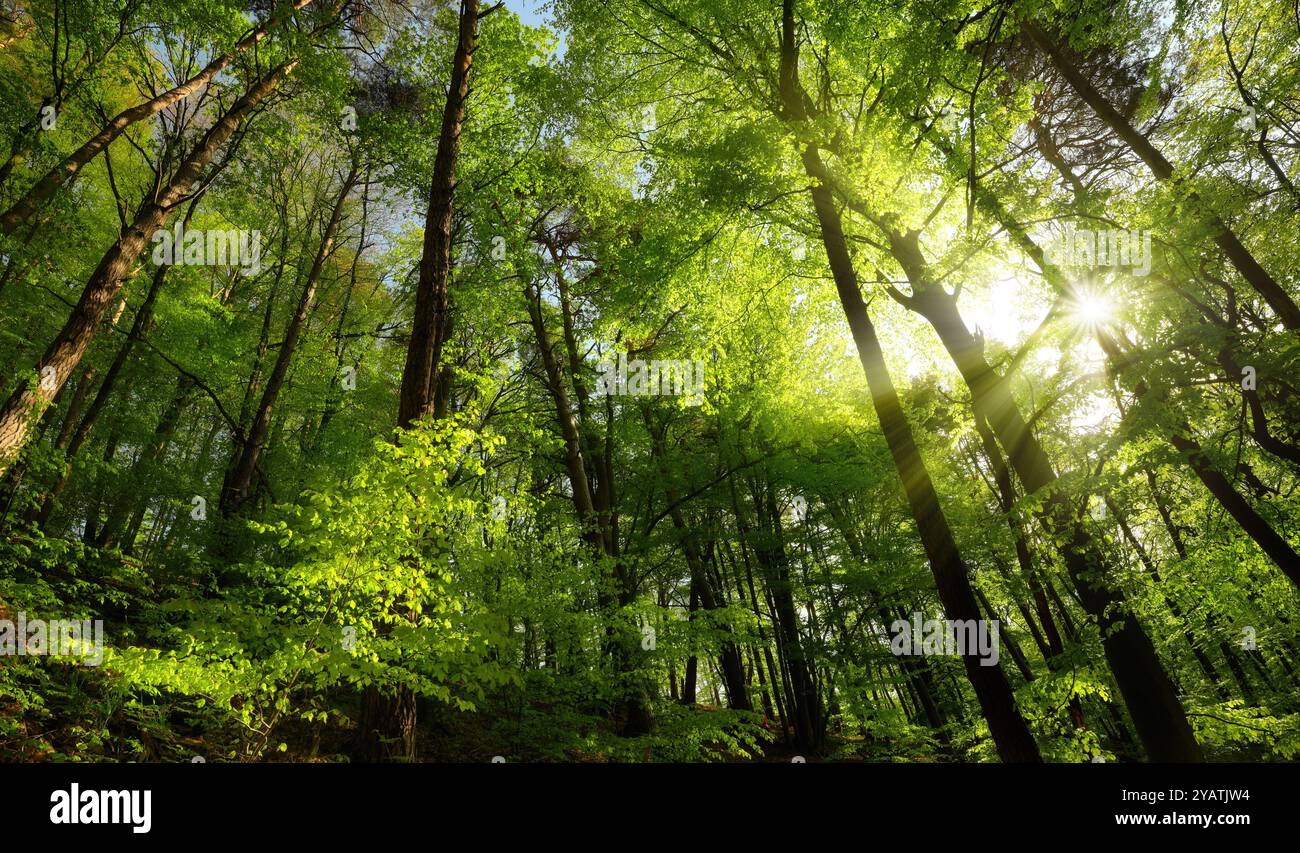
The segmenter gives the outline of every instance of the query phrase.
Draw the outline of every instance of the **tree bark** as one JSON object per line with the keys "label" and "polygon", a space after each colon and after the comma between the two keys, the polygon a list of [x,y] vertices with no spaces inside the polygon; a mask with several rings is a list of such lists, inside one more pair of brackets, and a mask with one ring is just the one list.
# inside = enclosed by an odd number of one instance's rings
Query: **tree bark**
{"label": "tree bark", "polygon": [[[557,358],[543,317],[540,293],[531,292],[527,295],[530,316],[548,390],[554,403],[557,423],[564,443],[565,464],[582,538],[588,545],[594,558],[612,564],[609,576],[600,580],[600,604],[603,609],[627,606],[635,596],[635,589],[626,564],[620,559],[609,516],[598,513],[583,451],[580,426],[575,418],[562,366]],[[636,683],[625,684],[625,694],[616,704],[614,715],[623,735],[634,736],[647,733],[655,726],[648,698]],[[608,650],[620,675],[634,682],[640,650],[639,641],[623,632],[610,632]]]}
{"label": "tree bark", "polygon": [[480,0],[462,0],[459,16],[458,38],[452,64],[450,81],[434,164],[415,299],[413,322],[400,390],[398,427],[406,429],[413,421],[433,415],[434,387],[447,331],[453,214],[455,207],[456,169],[460,151],[460,137],[469,89],[470,72],[477,41]]}
{"label": "tree bark", "polygon": [[146,298],[137,311],[131,328],[125,340],[115,354],[114,359],[104,376],[89,407],[81,418],[66,447],[66,462],[60,475],[45,496],[36,517],[36,523],[44,529],[52,514],[56,502],[71,478],[73,462],[105,409],[118,380],[137,342],[143,340],[152,322],[154,304],[165,280],[168,267],[161,264],[154,272]]}
{"label": "tree bark", "polygon": [[[691,579],[692,612],[697,599],[706,612],[719,609],[718,595],[708,574],[708,568],[680,507],[680,494],[676,488],[670,485],[665,487],[664,496],[671,509],[669,515],[681,542]],[[727,640],[722,643],[719,655],[719,667],[723,675],[730,709],[752,710],[740,648],[734,641]],[[668,474],[665,462],[664,437],[665,426],[656,430],[647,409],[643,409],[643,414],[651,439],[652,454],[659,465],[661,474],[666,478]]]}
{"label": "tree bark", "polygon": [[[824,246],[840,300],[862,364],[872,402],[903,485],[928,560],[932,570],[947,620],[980,620],[980,615],[966,566],[960,554],[892,382],[876,332],[866,310],[829,185],[825,181],[826,172],[816,145],[806,145],[802,152],[804,171],[815,182],[810,191]],[[963,663],[1003,762],[1041,762],[1041,756],[1028,726],[1017,708],[1012,690],[1000,665],[982,666],[977,654],[963,655]],[[807,123],[807,98],[798,80],[798,53],[792,0],[783,0],[780,75],[781,101],[785,119],[798,123]]]}
{"label": "tree bark", "polygon": [[[825,172],[816,148],[809,146],[804,151],[805,172],[818,184],[811,190],[823,240],[842,305],[849,323],[869,387],[872,401],[900,476],[936,582],[947,620],[979,620],[981,618],[966,566],[961,557],[889,375],[878,338],[865,308],[829,187],[820,181]],[[1003,761],[1032,762],[1042,761],[1036,744],[1017,706],[1002,666],[983,666],[975,654],[962,656],[965,668]]]}
{"label": "tree bark", "polygon": [[[1300,556],[1290,545],[1237,491],[1230,480],[1217,469],[1191,435],[1190,428],[1185,425],[1183,429],[1170,432],[1165,435],[1213,497],[1233,518],[1241,528],[1282,571],[1294,583],[1300,588]],[[1041,248],[1034,242],[1022,225],[1011,217],[997,198],[976,184],[977,201],[1007,232],[1016,244],[1036,265],[1055,292],[1068,297],[1072,290],[1057,268],[1048,263]],[[1118,376],[1128,361],[1118,343],[1100,327],[1093,332],[1107,359],[1107,370]],[[1139,378],[1135,383],[1133,393],[1140,398],[1149,391],[1145,381]],[[951,148],[936,140],[938,150],[951,159],[954,155]]]}
{"label": "tree bark", "polygon": [[989,425],[1028,494],[1042,493],[1046,500],[1039,516],[1051,536],[1062,544],[1060,553],[1086,611],[1098,622],[1107,658],[1151,761],[1200,761],[1204,759],[1173,684],[1164,668],[1148,635],[1128,610],[1122,590],[1106,586],[1115,573],[1083,525],[1075,523],[1069,501],[1056,487],[1057,475],[1047,455],[1019,411],[1005,378],[989,365],[983,353],[983,343],[969,331],[958,310],[955,297],[931,279],[918,243],[918,232],[888,232],[891,252],[912,284],[912,296],[895,295],[906,307],[919,313],[932,325],[971,393],[975,414]]}

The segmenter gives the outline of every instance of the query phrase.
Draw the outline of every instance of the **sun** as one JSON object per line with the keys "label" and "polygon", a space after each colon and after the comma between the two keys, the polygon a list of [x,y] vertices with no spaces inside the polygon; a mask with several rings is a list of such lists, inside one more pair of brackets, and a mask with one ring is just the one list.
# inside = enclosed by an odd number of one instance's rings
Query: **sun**
{"label": "sun", "polygon": [[1071,314],[1080,324],[1090,328],[1094,328],[1107,322],[1113,317],[1114,307],[1108,296],[1103,293],[1092,291],[1079,291],[1072,301]]}

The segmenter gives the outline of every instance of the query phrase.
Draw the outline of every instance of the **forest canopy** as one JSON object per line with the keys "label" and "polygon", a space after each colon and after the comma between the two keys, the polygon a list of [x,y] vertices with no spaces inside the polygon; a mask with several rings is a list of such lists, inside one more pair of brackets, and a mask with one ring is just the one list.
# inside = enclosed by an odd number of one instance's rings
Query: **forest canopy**
{"label": "forest canopy", "polygon": [[1300,755],[1300,190],[1300,7],[1287,0],[506,0],[0,0],[0,761],[1018,762],[1286,762]]}

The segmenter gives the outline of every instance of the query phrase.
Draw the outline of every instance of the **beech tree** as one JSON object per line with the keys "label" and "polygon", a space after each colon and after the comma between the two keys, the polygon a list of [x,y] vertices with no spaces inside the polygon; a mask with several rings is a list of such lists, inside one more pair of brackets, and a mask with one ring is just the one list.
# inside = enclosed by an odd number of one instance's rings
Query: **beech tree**
{"label": "beech tree", "polygon": [[1287,762],[1300,753],[1297,484],[1300,473],[1300,388],[1296,387],[1300,123],[1293,9],[1283,4],[906,0],[882,5],[795,0],[559,0],[544,10],[472,0],[279,0],[257,3],[23,0],[0,20],[0,618],[103,620],[103,665],[87,669],[16,652],[0,668],[0,760],[447,761]]}

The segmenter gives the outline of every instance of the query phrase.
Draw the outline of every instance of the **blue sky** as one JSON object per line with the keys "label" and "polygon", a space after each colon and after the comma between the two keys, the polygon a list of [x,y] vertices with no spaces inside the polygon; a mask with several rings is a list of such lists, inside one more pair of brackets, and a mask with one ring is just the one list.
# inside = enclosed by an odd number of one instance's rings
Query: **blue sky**
{"label": "blue sky", "polygon": [[532,26],[549,25],[550,14],[543,8],[548,0],[506,0],[505,4],[506,8],[517,14],[525,24]]}

